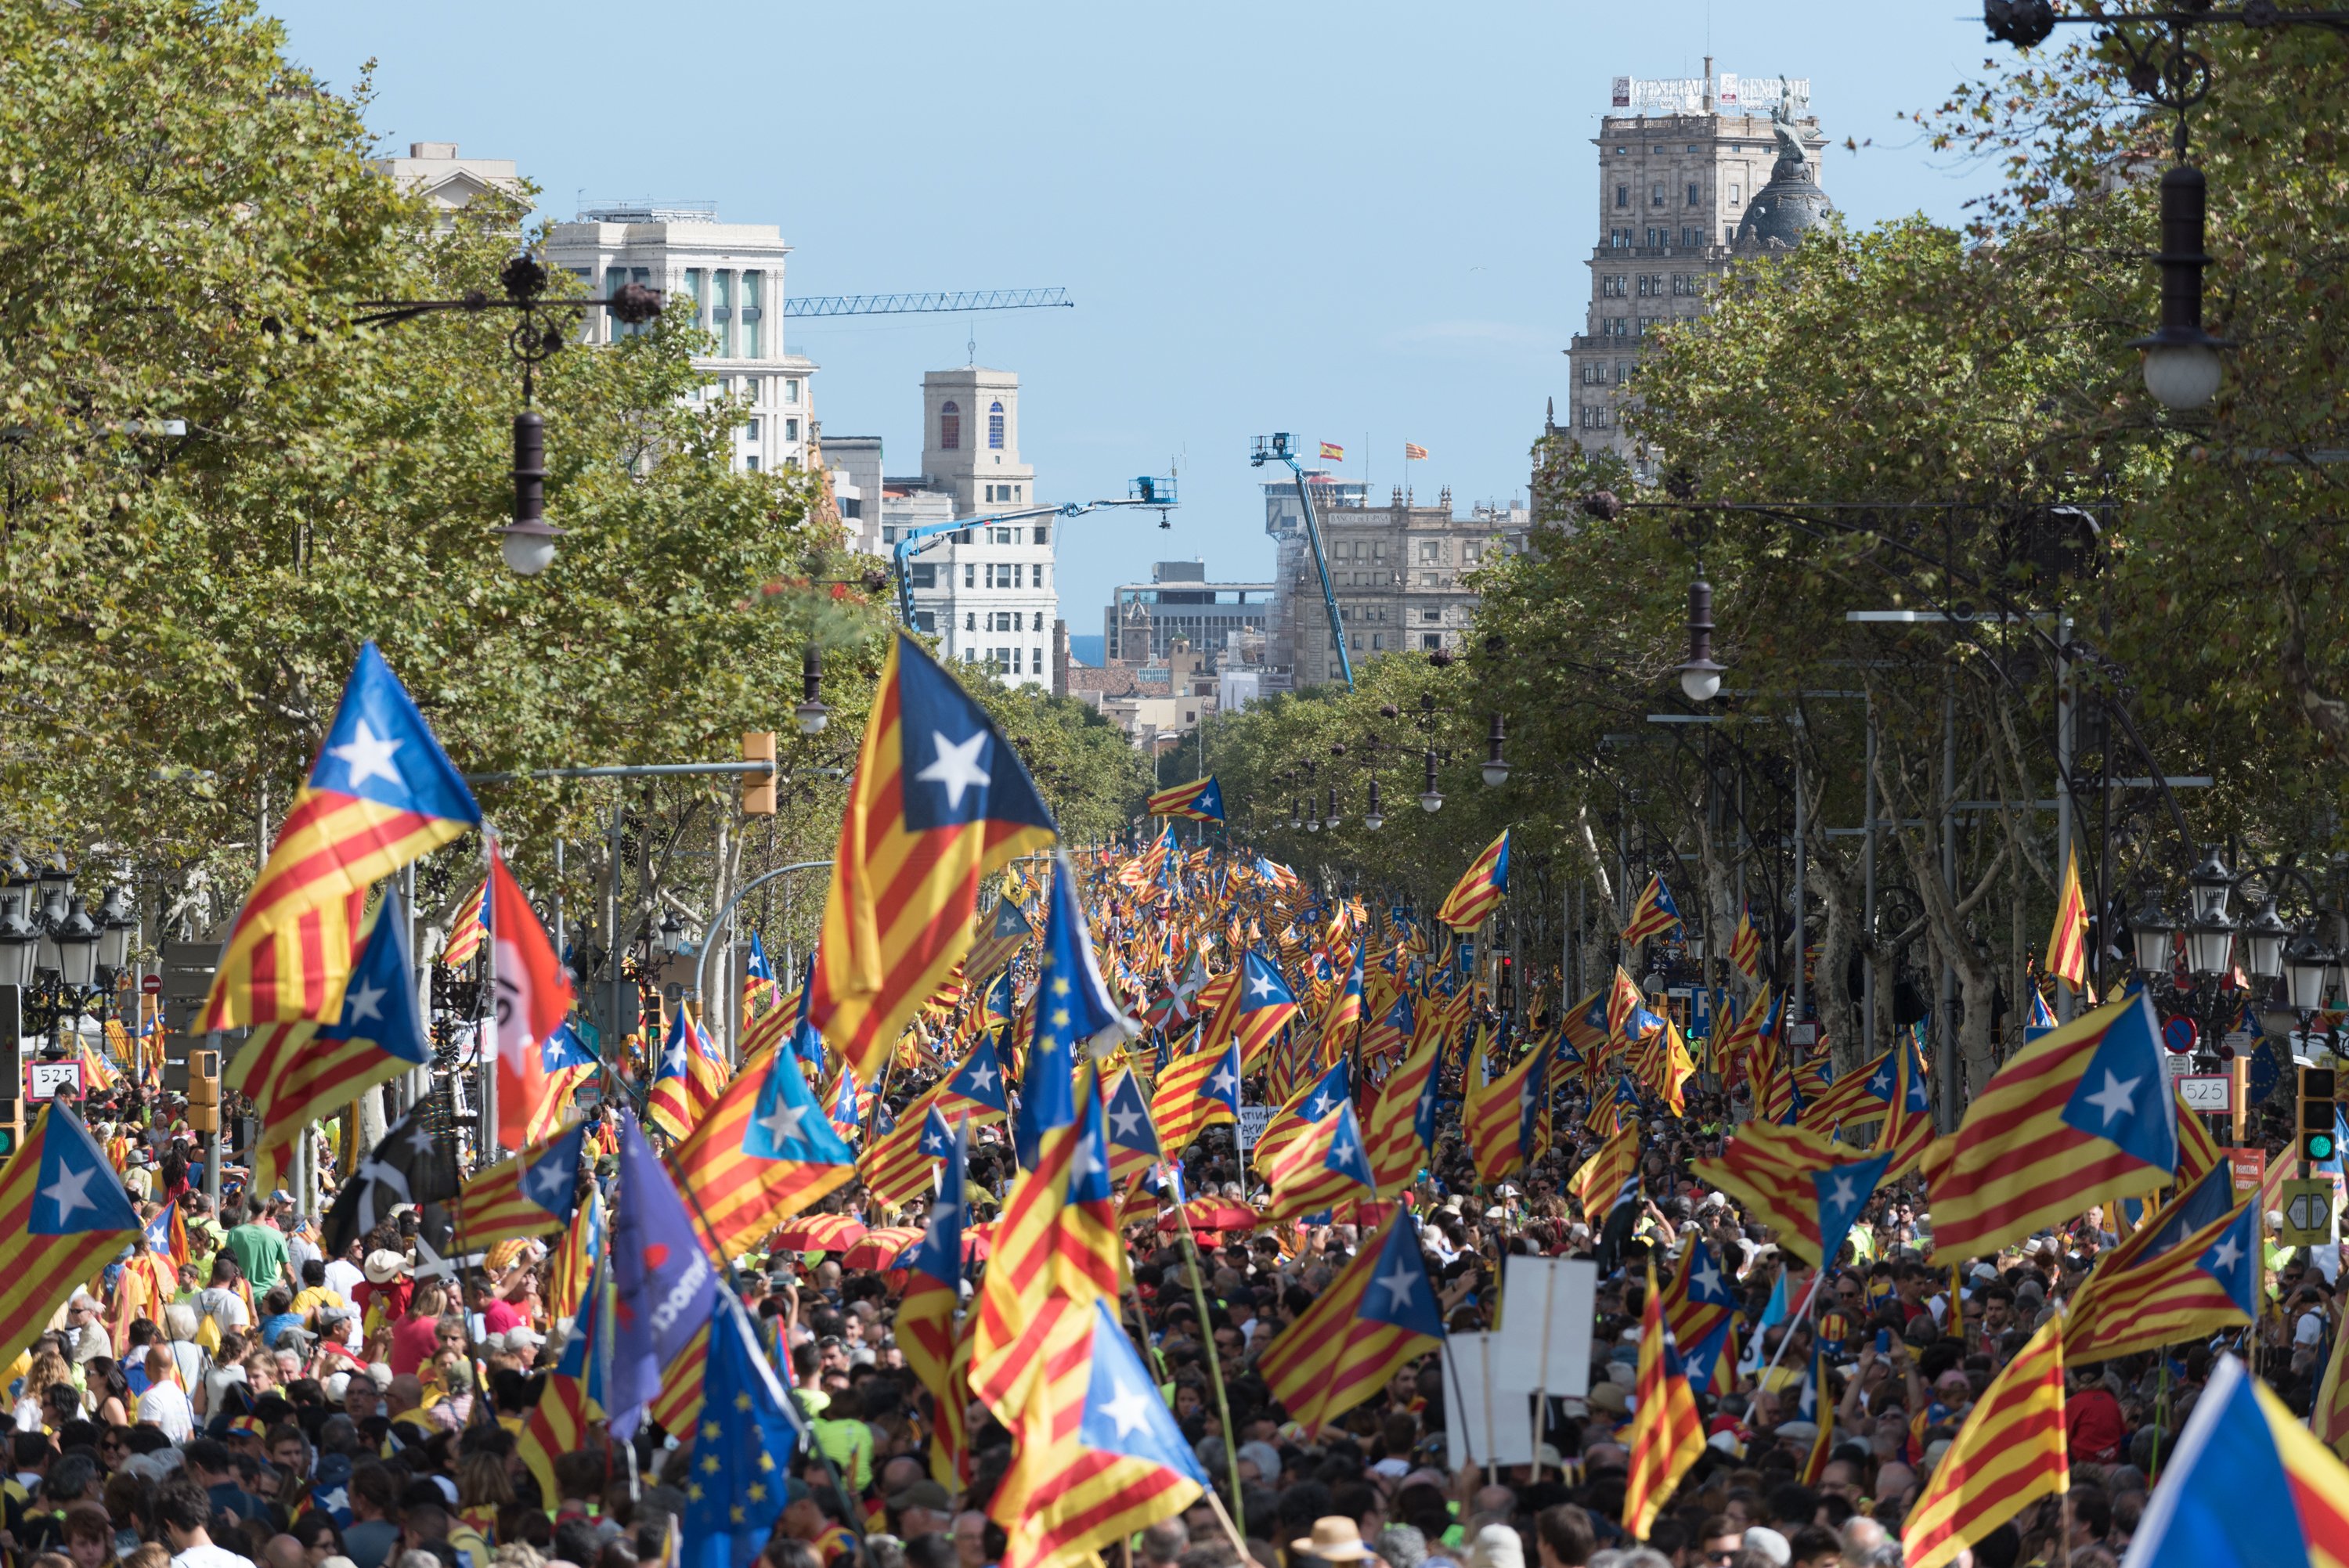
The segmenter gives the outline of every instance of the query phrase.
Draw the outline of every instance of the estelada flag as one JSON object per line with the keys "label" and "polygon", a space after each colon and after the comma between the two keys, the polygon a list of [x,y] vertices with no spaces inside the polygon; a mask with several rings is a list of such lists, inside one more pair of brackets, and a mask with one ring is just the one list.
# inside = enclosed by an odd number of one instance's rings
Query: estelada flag
{"label": "estelada flag", "polygon": [[1716,1158],[1697,1160],[1691,1168],[1695,1179],[1736,1197],[1754,1219],[1775,1229],[1781,1248],[1812,1264],[1833,1264],[1851,1227],[1880,1182],[1893,1155],[1886,1150],[1850,1159],[1849,1150],[1808,1130],[1761,1120],[1742,1123]]}
{"label": "estelada flag", "polygon": [[128,1194],[88,1130],[61,1103],[54,1101],[40,1115],[19,1150],[0,1170],[0,1361],[11,1361],[37,1339],[58,1307],[141,1231]]}
{"label": "estelada flag", "polygon": [[833,863],[810,995],[812,1019],[863,1080],[875,1080],[897,1036],[968,950],[980,882],[1016,856],[1050,846],[1058,829],[1020,758],[987,715],[932,656],[901,632],[885,664],[849,795]]}
{"label": "estelada flag", "polygon": [[564,1024],[573,1001],[570,979],[536,914],[492,841],[490,845],[491,915],[497,1020],[498,1141],[502,1147],[522,1148],[538,1114],[547,1086],[542,1047]]}
{"label": "estelada flag", "polygon": [[353,935],[370,884],[481,823],[481,812],[468,789],[372,642],[363,644],[332,724],[223,947],[203,1010],[191,1030],[203,1032],[294,1019],[335,1017],[353,960]]}
{"label": "estelada flag", "polygon": [[1621,935],[1624,943],[1629,944],[1663,934],[1680,924],[1681,918],[1675,903],[1661,879],[1661,873],[1653,873],[1637,899]]}
{"label": "estelada flag", "polygon": [[1145,803],[1149,814],[1192,820],[1222,822],[1226,820],[1219,785],[1213,774],[1203,779],[1174,786],[1149,796]]}

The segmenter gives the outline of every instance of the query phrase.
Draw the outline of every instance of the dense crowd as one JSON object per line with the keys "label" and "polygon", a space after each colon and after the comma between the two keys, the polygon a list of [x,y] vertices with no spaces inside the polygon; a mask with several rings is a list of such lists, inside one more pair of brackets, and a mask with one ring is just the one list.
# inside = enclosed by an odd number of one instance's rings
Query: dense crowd
{"label": "dense crowd", "polygon": [[[1319,1433],[1292,1423],[1257,1368],[1267,1348],[1372,1237],[1350,1224],[1237,1228],[1199,1235],[1195,1279],[1183,1233],[1142,1212],[1126,1232],[1133,1287],[1123,1309],[1216,1493],[1130,1543],[1150,1568],[1375,1563],[1389,1568],[1891,1568],[1905,1514],[1987,1383],[2116,1239],[2098,1212],[2001,1255],[1956,1262],[1930,1256],[1930,1212],[1913,1181],[1879,1191],[1824,1274],[1800,1267],[1731,1201],[1691,1174],[1743,1109],[1731,1096],[1694,1094],[1682,1118],[1650,1113],[1635,1222],[1581,1212],[1568,1180],[1597,1143],[1572,1090],[1557,1107],[1559,1139],[1514,1179],[1485,1189],[1461,1148],[1455,1082],[1433,1152],[1392,1222],[1413,1226],[1450,1328],[1491,1327],[1506,1255],[1596,1256],[1600,1265],[1588,1392],[1548,1399],[1532,1466],[1457,1465],[1447,1443],[1443,1357],[1430,1355]],[[9,1374],[14,1415],[4,1541],[15,1568],[634,1568],[669,1561],[692,1460],[692,1435],[644,1429],[555,1457],[553,1494],[522,1460],[517,1439],[571,1324],[548,1318],[548,1248],[507,1243],[460,1274],[420,1242],[435,1216],[411,1208],[333,1253],[288,1191],[253,1192],[231,1153],[216,1206],[206,1199],[202,1152],[175,1100],[149,1111],[128,1088],[85,1108],[147,1222],[175,1204],[187,1260],[152,1231],[74,1297]],[[892,1335],[903,1274],[843,1267],[839,1252],[738,1259],[733,1286],[760,1319],[813,1438],[789,1467],[790,1503],[761,1559],[771,1568],[988,1568],[1006,1541],[984,1510],[1010,1461],[1009,1437],[974,1405],[964,1474],[929,1461],[936,1415]],[[1973,1563],[2109,1568],[2127,1547],[2168,1444],[2210,1371],[2213,1345],[2067,1368],[2071,1488],[1973,1546]],[[1708,1446],[1641,1543],[1625,1534],[1622,1517],[1643,1293],[1697,1239],[1733,1274],[1745,1364],[1700,1398]],[[2270,1248],[2266,1315],[2251,1336],[2263,1374],[2303,1410],[2334,1336],[2332,1255]],[[1223,1126],[1183,1157],[1187,1190],[1237,1202],[1263,1195]],[[1001,1125],[975,1129],[970,1190],[982,1217],[1015,1173]],[[853,1185],[825,1205],[882,1223]],[[1819,1341],[1828,1386],[1803,1397]]]}

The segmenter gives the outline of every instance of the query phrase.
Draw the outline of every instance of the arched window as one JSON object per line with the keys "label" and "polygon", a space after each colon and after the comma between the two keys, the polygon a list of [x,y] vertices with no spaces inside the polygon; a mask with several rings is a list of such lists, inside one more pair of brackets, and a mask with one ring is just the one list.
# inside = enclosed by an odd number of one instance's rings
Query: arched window
{"label": "arched window", "polygon": [[940,409],[939,445],[941,450],[954,450],[959,449],[960,425],[960,413],[957,403],[948,400]]}
{"label": "arched window", "polygon": [[1001,449],[1005,444],[1005,418],[1003,406],[999,400],[991,403],[988,422],[988,447],[992,449]]}

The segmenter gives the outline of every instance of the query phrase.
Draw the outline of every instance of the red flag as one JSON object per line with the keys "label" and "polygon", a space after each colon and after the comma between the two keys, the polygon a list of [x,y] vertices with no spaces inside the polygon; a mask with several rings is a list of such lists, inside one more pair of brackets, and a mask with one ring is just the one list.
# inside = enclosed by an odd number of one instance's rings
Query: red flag
{"label": "red flag", "polygon": [[570,981],[541,923],[492,842],[490,853],[491,914],[496,986],[497,1034],[498,1140],[502,1147],[519,1149],[527,1142],[527,1130],[545,1092],[547,1082],[540,1047],[564,1023],[573,1000]]}

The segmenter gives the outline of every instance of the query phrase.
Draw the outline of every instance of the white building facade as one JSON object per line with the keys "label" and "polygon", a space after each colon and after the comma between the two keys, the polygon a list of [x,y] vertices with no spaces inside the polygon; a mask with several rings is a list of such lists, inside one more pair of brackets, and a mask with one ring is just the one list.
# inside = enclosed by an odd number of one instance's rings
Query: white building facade
{"label": "white building facade", "polygon": [[[813,422],[812,361],[787,352],[782,327],[787,245],[777,224],[722,223],[709,207],[646,205],[590,209],[574,222],[551,224],[544,249],[548,265],[570,271],[593,294],[607,297],[630,282],[662,291],[665,303],[690,300],[694,320],[715,338],[714,351],[694,358],[694,366],[710,379],[701,396],[734,399],[748,416],[734,436],[733,465],[740,470],[793,470],[806,466]],[[590,312],[584,332],[587,341],[607,343],[647,328],[628,326]]]}

